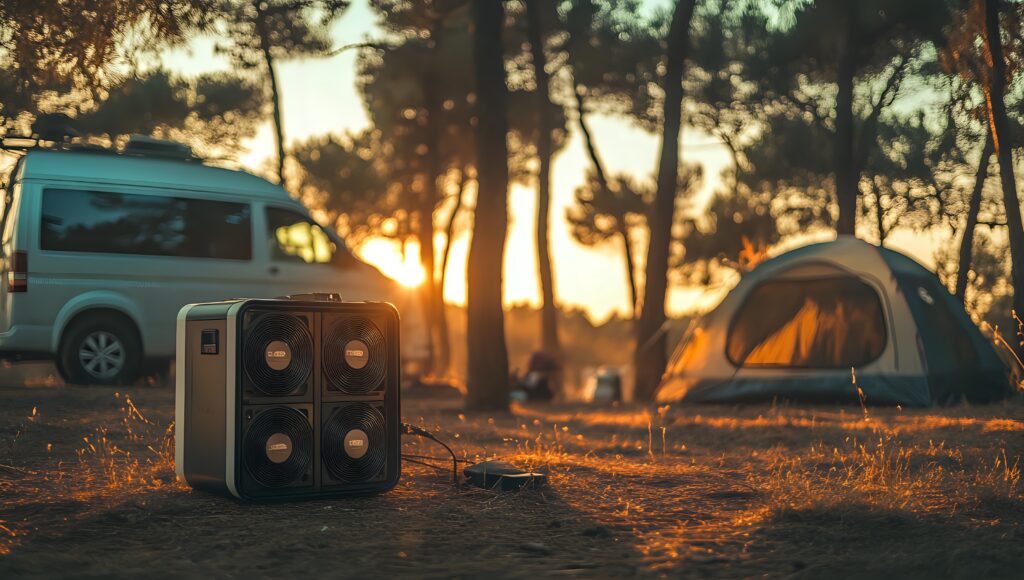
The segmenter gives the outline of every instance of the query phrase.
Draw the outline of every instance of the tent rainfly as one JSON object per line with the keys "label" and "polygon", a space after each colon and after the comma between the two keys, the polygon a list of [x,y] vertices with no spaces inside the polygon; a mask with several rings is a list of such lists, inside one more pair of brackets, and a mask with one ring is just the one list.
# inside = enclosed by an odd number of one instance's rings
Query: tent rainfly
{"label": "tent rainfly", "polygon": [[657,394],[658,401],[712,402],[729,403],[779,399],[818,402],[850,402],[858,400],[858,386],[868,404],[922,407],[963,401],[988,402],[1006,397],[1011,391],[1007,370],[990,343],[981,333],[958,302],[931,272],[902,253],[877,247],[850,236],[840,236],[836,241],[806,246],[768,260],[747,274],[716,308],[696,322],[685,335],[667,367]]}

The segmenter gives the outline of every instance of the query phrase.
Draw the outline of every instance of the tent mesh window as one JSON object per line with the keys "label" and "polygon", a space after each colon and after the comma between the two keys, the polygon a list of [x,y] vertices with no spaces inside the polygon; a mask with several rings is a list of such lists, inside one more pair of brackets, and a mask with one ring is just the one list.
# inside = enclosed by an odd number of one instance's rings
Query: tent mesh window
{"label": "tent mesh window", "polygon": [[876,291],[858,278],[845,276],[808,280],[778,280],[761,283],[750,294],[733,319],[727,342],[727,355],[733,364],[744,367],[845,368],[862,366],[878,358],[885,348],[887,337],[882,305]]}

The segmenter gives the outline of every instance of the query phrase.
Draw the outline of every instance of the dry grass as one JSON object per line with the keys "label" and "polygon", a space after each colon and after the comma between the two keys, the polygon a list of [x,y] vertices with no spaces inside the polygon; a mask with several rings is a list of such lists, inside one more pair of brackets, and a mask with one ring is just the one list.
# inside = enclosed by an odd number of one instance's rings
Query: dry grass
{"label": "dry grass", "polygon": [[1014,500],[1021,495],[1019,457],[1009,464],[1005,448],[999,449],[991,460],[965,461],[961,448],[929,442],[928,446],[909,444],[892,436],[881,436],[876,440],[860,441],[852,437],[842,447],[829,447],[822,444],[813,445],[802,455],[792,456],[783,450],[772,450],[768,476],[754,478],[772,495],[772,509],[840,509],[843,505],[867,504],[886,509],[948,512],[953,513],[970,507],[974,500],[993,497]]}
{"label": "dry grass", "polygon": [[[0,389],[5,404],[0,415],[0,544],[7,555],[0,559],[0,576],[101,575],[278,575],[300,571],[307,574],[524,577],[537,575],[746,577],[755,575],[952,577],[1015,576],[1024,565],[1024,502],[1019,459],[1024,452],[1024,404],[1018,401],[990,407],[960,407],[931,411],[861,408],[753,407],[516,407],[510,415],[492,416],[460,413],[455,402],[405,400],[405,419],[436,431],[470,461],[495,457],[551,474],[548,489],[501,494],[449,485],[443,473],[409,464],[399,488],[382,496],[335,501],[252,506],[193,492],[173,479],[172,391],[145,387],[122,395],[108,389],[43,387]],[[409,439],[406,453],[439,455],[427,441]]]}
{"label": "dry grass", "polygon": [[[81,482],[80,488],[86,493],[126,493],[157,490],[167,485],[177,485],[174,475],[174,429],[173,420],[164,426],[147,419],[134,404],[129,395],[115,392],[114,396],[121,404],[117,436],[113,436],[105,426],[97,426],[93,433],[82,438],[84,445],[77,450],[78,464],[72,472]],[[141,450],[141,454],[132,452],[132,448]]]}

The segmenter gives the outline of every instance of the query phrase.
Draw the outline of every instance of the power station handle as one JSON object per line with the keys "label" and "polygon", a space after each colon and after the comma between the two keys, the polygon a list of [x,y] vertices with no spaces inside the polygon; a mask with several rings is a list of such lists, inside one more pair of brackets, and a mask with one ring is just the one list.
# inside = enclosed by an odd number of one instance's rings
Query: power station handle
{"label": "power station handle", "polygon": [[343,298],[339,293],[329,292],[315,292],[311,293],[305,293],[282,296],[278,297],[278,299],[306,301],[314,301],[318,302],[322,301],[335,302],[343,302]]}

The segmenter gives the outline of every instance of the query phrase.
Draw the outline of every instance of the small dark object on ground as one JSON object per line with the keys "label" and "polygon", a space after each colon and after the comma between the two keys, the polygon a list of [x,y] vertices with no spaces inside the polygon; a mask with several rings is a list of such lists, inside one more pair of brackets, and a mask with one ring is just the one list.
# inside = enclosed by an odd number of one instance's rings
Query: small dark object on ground
{"label": "small dark object on ground", "polygon": [[598,403],[609,403],[620,402],[623,400],[621,374],[617,369],[609,368],[600,368],[594,379],[595,385],[592,400]]}
{"label": "small dark object on ground", "polygon": [[531,355],[526,375],[519,378],[517,370],[510,379],[513,389],[511,394],[512,400],[523,402],[550,402],[557,396],[556,390],[561,383],[561,364],[556,356],[541,351],[536,351]]}
{"label": "small dark object on ground", "polygon": [[500,461],[486,461],[465,468],[464,472],[470,484],[483,488],[501,491],[512,491],[528,486],[538,487],[546,485],[546,475],[542,473],[536,473],[524,471],[508,463]]}

